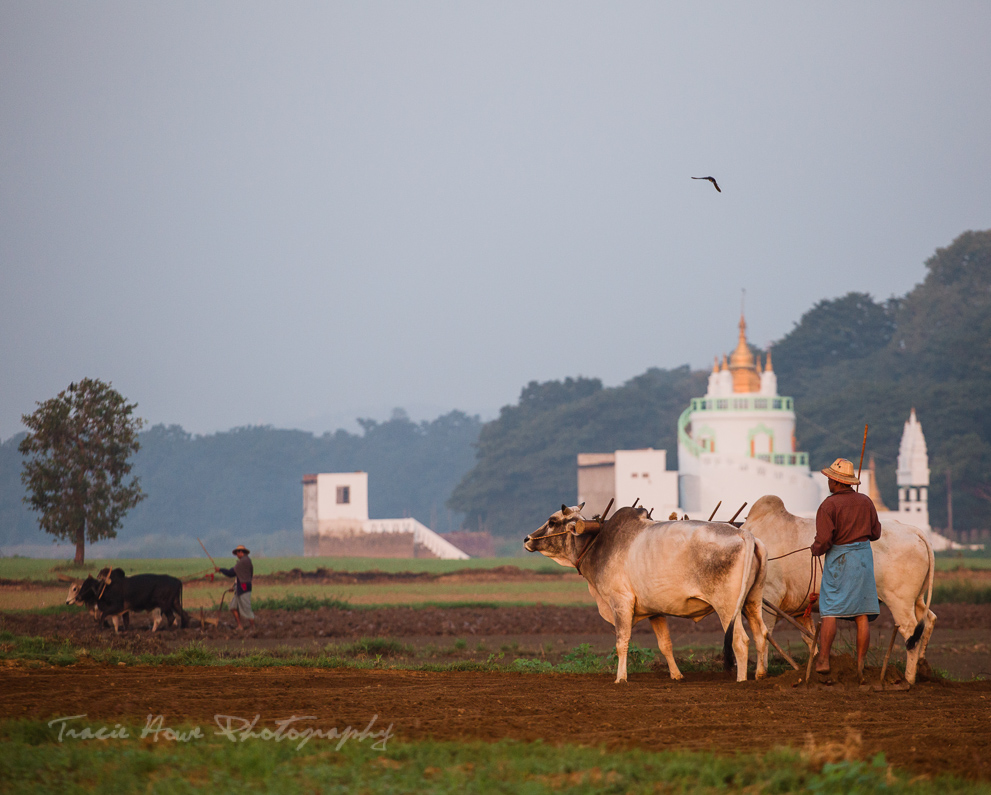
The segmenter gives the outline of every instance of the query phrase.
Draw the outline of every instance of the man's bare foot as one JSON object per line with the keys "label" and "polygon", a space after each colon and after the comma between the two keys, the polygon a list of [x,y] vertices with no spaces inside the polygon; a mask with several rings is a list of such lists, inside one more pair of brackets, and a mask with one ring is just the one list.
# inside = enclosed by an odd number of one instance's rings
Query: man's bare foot
{"label": "man's bare foot", "polygon": [[815,673],[822,675],[826,675],[830,673],[830,667],[828,662],[823,666],[817,662],[815,669]]}

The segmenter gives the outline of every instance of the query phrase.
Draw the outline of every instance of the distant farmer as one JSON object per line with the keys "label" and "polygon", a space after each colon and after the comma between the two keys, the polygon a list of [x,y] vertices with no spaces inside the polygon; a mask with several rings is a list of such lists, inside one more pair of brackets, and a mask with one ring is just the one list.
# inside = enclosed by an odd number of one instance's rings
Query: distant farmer
{"label": "distant farmer", "polygon": [[255,628],[254,614],[251,608],[251,597],[253,570],[253,565],[249,555],[249,550],[242,545],[238,545],[232,552],[238,559],[236,564],[231,568],[216,567],[217,571],[228,577],[235,577],[234,595],[230,605],[230,609],[236,621],[238,629],[243,629],[242,616],[248,620],[251,628]]}
{"label": "distant farmer", "polygon": [[816,537],[811,549],[812,556],[825,555],[819,598],[819,610],[822,617],[819,654],[815,666],[817,673],[825,676],[830,670],[829,658],[837,627],[836,620],[840,618],[856,621],[858,675],[863,683],[863,668],[870,641],[869,623],[880,615],[870,542],[880,539],[881,527],[873,501],[866,495],[855,492],[850,486],[860,484],[851,461],[840,458],[821,472],[828,478],[830,494],[819,507],[816,519]]}

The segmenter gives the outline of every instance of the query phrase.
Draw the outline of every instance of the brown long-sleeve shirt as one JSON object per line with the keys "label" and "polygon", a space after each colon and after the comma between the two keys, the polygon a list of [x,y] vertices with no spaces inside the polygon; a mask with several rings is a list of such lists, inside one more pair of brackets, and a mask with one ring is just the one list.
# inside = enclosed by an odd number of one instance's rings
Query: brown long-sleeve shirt
{"label": "brown long-sleeve shirt", "polygon": [[816,537],[811,549],[812,556],[820,556],[836,545],[848,544],[864,540],[875,541],[879,539],[881,534],[881,527],[874,504],[866,494],[857,493],[849,486],[832,494],[823,501],[818,510],[816,520]]}

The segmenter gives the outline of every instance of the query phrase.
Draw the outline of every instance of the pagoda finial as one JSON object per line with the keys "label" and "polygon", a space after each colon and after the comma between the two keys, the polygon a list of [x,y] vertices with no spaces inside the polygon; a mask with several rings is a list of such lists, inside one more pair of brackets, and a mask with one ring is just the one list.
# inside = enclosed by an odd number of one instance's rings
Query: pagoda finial
{"label": "pagoda finial", "polygon": [[772,362],[772,350],[773,346],[769,345],[767,352],[766,359],[765,370],[769,372],[773,371]]}
{"label": "pagoda finial", "polygon": [[884,504],[877,485],[874,455],[872,452],[869,459],[869,463],[870,481],[868,495],[874,504],[876,511],[888,511],[888,509]]}

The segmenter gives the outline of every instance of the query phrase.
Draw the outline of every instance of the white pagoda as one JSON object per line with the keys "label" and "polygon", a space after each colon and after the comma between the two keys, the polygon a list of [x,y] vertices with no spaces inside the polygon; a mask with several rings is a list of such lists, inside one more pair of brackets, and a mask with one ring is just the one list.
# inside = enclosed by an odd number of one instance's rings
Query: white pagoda
{"label": "white pagoda", "polygon": [[774,494],[780,497],[789,511],[797,515],[813,516],[826,492],[826,478],[809,470],[808,453],[796,451],[794,398],[779,395],[770,351],[764,363],[753,355],[747,342],[745,319],[741,314],[737,347],[728,358],[717,359],[710,375],[706,396],[692,399],[678,421],[679,501],[682,511],[695,518],[707,518],[717,504],[722,503],[715,519],[728,519],[746,502],[750,507],[761,495]]}

